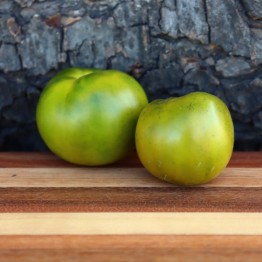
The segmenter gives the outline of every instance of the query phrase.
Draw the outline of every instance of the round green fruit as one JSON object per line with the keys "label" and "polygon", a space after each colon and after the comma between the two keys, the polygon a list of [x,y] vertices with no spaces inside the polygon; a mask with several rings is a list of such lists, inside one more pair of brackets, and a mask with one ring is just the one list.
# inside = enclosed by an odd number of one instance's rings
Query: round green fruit
{"label": "round green fruit", "polygon": [[191,186],[203,184],[208,182],[217,176],[227,165],[232,155],[234,140],[234,129],[232,119],[229,111],[225,103],[216,96],[203,92],[194,92],[178,98],[171,98],[164,100],[156,100],[147,105],[143,110],[138,121],[136,131],[136,146],[138,155],[145,168],[153,175],[165,181],[181,185]]}
{"label": "round green fruit", "polygon": [[114,70],[104,70],[80,68],[69,68],[59,73],[52,79],[48,83],[41,95],[37,106],[36,119],[38,129],[41,136],[50,150],[63,159],[74,164],[87,165],[103,165],[113,163],[121,158],[134,148],[135,144],[135,129],[138,118],[141,111],[148,103],[147,97],[143,89],[136,80],[127,74]]}

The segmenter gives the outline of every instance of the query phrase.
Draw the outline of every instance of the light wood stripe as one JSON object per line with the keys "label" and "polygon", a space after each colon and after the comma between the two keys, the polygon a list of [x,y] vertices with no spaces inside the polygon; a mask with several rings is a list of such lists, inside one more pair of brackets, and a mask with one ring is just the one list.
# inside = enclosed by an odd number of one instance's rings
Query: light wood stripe
{"label": "light wood stripe", "polygon": [[135,235],[139,234],[148,235],[154,235],[158,234],[163,235],[262,235],[262,213],[161,213],[154,212],[150,213],[0,213],[0,235],[129,235]]}
{"label": "light wood stripe", "polygon": [[[163,182],[149,174],[144,168],[107,168],[103,167],[99,168],[86,168],[74,167],[72,168],[0,168],[0,188],[15,187],[95,187],[171,187],[174,185]],[[262,187],[262,168],[225,168],[216,179],[201,187]]]}

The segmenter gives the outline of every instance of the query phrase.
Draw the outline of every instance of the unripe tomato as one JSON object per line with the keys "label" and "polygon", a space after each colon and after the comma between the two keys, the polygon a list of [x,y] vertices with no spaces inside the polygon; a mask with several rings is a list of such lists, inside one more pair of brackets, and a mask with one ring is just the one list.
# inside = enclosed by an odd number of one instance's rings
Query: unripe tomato
{"label": "unripe tomato", "polygon": [[137,152],[140,159],[145,168],[153,175],[165,181],[182,185],[197,185],[205,183],[213,179],[225,168],[231,157],[234,141],[234,129],[232,119],[229,111],[225,103],[216,96],[203,92],[194,92],[178,98],[171,98],[164,100],[157,100],[152,102],[144,108],[139,118],[136,130],[136,142]]}
{"label": "unripe tomato", "polygon": [[72,163],[84,165],[102,165],[112,163],[121,158],[135,146],[135,129],[138,117],[141,111],[148,102],[146,95],[143,89],[135,79],[128,75],[122,72],[114,70],[103,70],[79,68],[70,68],[61,72],[48,83],[41,95],[37,106],[36,121],[39,132],[47,146],[57,155],[63,159]]}

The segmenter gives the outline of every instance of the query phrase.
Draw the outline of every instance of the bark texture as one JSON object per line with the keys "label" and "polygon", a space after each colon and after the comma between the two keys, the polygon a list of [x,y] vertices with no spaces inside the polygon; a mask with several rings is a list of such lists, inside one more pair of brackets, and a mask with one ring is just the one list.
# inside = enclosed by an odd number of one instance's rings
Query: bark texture
{"label": "bark texture", "polygon": [[258,0],[136,0],[132,1],[122,0],[70,0],[66,1],[50,0],[1,0],[0,5],[0,150],[46,150],[35,127],[35,109],[40,94],[47,81],[60,69],[71,66],[78,66],[120,69],[133,75],[142,84],[150,99],[182,95],[192,91],[201,90],[215,94],[224,100],[230,108],[235,123],[236,149],[251,150],[262,150],[262,1]]}

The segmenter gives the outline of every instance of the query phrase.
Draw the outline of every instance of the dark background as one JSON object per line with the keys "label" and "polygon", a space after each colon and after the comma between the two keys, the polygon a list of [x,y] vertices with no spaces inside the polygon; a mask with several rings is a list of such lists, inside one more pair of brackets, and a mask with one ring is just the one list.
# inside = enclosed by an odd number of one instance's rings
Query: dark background
{"label": "dark background", "polygon": [[35,110],[39,96],[47,81],[61,69],[71,66],[114,68],[130,73],[142,84],[150,100],[162,97],[179,96],[197,90],[207,91],[216,95],[225,101],[231,112],[235,127],[235,150],[262,150],[262,0],[222,0],[218,1],[208,0],[137,0],[133,1],[115,0],[108,1],[74,0],[64,1],[0,0],[0,151],[13,150],[17,151],[30,150],[42,151],[47,150],[37,131],[35,123]]}

